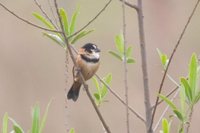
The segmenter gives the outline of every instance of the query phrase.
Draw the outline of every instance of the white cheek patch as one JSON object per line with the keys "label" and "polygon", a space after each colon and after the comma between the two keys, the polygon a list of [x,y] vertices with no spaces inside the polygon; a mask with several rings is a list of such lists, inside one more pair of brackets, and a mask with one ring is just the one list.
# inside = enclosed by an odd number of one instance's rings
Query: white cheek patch
{"label": "white cheek patch", "polygon": [[95,52],[94,52],[91,54],[95,57],[93,58],[99,59],[99,55],[100,57],[99,53]]}

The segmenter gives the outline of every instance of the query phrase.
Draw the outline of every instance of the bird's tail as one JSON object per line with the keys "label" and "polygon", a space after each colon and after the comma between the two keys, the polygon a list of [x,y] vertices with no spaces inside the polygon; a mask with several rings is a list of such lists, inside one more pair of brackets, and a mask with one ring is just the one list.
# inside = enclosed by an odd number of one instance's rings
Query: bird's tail
{"label": "bird's tail", "polygon": [[75,102],[78,98],[81,85],[82,84],[78,82],[74,82],[72,86],[68,92],[67,97],[69,99],[71,99]]}

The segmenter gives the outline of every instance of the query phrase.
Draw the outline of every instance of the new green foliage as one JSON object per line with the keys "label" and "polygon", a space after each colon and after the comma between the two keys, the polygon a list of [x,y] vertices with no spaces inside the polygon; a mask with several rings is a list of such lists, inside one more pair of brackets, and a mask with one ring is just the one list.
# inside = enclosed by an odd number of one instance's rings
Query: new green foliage
{"label": "new green foliage", "polygon": [[44,17],[38,13],[36,12],[34,12],[33,15],[35,17],[39,20],[48,28],[53,30],[56,28],[50,23],[52,22],[50,22]]}
{"label": "new green foliage", "polygon": [[115,57],[121,61],[124,61],[125,57],[124,58],[124,53],[125,51],[126,61],[128,64],[133,63],[135,63],[135,61],[132,56],[132,47],[129,46],[124,52],[124,38],[122,34],[118,34],[120,35],[116,35],[115,40],[115,46],[117,51],[109,51],[110,54]]}
{"label": "new green foliage", "polygon": [[75,133],[75,132],[74,128],[71,128],[69,132],[70,133]]}
{"label": "new green foliage", "polygon": [[164,68],[165,70],[168,63],[169,60],[166,54],[162,53],[157,47],[157,51],[159,55],[159,56],[162,64]]}
{"label": "new green foliage", "polygon": [[161,129],[160,133],[170,133],[170,129],[171,123],[169,122],[168,121],[166,118],[163,118],[162,121],[162,131]]}
{"label": "new green foliage", "polygon": [[[104,83],[99,83],[97,79],[94,77],[93,80],[94,83],[97,91],[93,94],[97,105],[99,105],[106,100],[105,99],[105,98],[108,92],[108,90],[106,86],[106,85],[102,84]],[[103,79],[104,82],[108,85],[110,85],[110,84],[112,80],[112,76],[110,73],[106,75]]]}
{"label": "new green foliage", "polygon": [[3,119],[2,132],[3,133],[7,133],[8,131],[8,113],[5,113]]}
{"label": "new green foliage", "polygon": [[[46,121],[48,112],[51,102],[52,101],[50,101],[47,106],[45,110],[45,112],[43,116],[41,118],[40,113],[40,108],[38,104],[35,105],[32,110],[32,123],[31,130],[28,132],[33,133],[42,133],[45,126]],[[8,133],[8,121],[11,121],[12,123],[12,132],[17,133],[25,133],[23,129],[13,118],[9,117],[7,113],[5,113],[3,120],[3,124],[2,133]]]}
{"label": "new green foliage", "polygon": [[13,129],[15,132],[16,133],[25,133],[21,127],[14,119],[10,118],[8,119],[11,121],[13,125]]}
{"label": "new green foliage", "polygon": [[[70,18],[68,16],[66,11],[62,8],[60,8],[59,11],[60,16],[61,20],[64,30],[64,34],[68,37],[70,36],[70,38],[68,38],[69,42],[70,44],[74,44],[79,40],[94,31],[95,30],[83,30],[75,35],[72,34],[76,33],[75,32],[77,20],[79,13],[79,9],[78,9],[72,14],[71,21]],[[52,40],[65,49],[66,49],[66,46],[62,33],[46,33],[45,31],[44,35]],[[39,20],[48,28],[52,30],[57,30],[57,27],[53,26],[55,25],[53,24],[43,16],[38,13],[34,12],[33,15],[33,16]],[[60,27],[59,29],[61,29]]]}

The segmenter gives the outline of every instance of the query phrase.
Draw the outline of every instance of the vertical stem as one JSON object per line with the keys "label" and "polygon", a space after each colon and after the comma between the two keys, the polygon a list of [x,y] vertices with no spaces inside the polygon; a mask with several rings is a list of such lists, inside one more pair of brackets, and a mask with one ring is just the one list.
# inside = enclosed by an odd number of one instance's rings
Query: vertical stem
{"label": "vertical stem", "polygon": [[189,131],[191,123],[193,112],[193,108],[192,106],[189,114],[188,124],[186,128],[186,133],[189,133]]}
{"label": "vertical stem", "polygon": [[[69,69],[68,71],[69,61],[69,53],[67,47],[65,50],[66,57],[65,58],[65,70],[66,82],[66,86],[68,86],[68,82],[69,76],[68,78]],[[66,122],[65,120],[66,131],[69,132],[70,128],[69,130],[68,119],[68,115],[67,100],[67,94],[66,96],[67,92],[67,88],[65,88],[65,114],[66,118],[65,116],[66,120],[65,118]]]}
{"label": "vertical stem", "polygon": [[123,0],[122,6],[123,20],[123,29],[124,45],[124,61],[123,59],[124,67],[124,78],[125,94],[126,110],[126,119],[127,133],[130,133],[130,129],[129,118],[129,109],[128,94],[128,87],[127,72],[128,72],[127,67],[126,51],[126,42],[127,44],[126,39],[126,22],[125,7],[125,0]]}
{"label": "vertical stem", "polygon": [[151,119],[151,108],[149,88],[148,79],[147,61],[146,55],[145,38],[144,28],[143,15],[142,0],[138,0],[138,11],[137,9],[138,17],[139,32],[140,42],[141,57],[142,63],[142,68],[143,78],[144,94],[145,111],[146,113],[146,127],[147,133],[151,133],[153,132],[152,128],[148,128],[150,127]]}

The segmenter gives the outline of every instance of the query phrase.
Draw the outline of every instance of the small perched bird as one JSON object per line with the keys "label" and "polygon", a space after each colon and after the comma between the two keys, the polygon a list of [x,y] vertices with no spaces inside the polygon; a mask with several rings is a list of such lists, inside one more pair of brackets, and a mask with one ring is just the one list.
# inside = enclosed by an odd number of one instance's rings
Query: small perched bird
{"label": "small perched bird", "polygon": [[74,80],[73,84],[70,89],[67,95],[67,98],[72,100],[75,101],[78,99],[79,93],[82,83],[81,78],[78,73],[80,71],[82,74],[85,80],[87,80],[89,79],[95,74],[99,67],[100,61],[99,63],[100,57],[99,52],[100,54],[100,50],[97,46],[97,45],[90,43],[88,43],[79,49],[78,54],[76,59],[77,67],[78,68],[73,67],[73,80]]}

